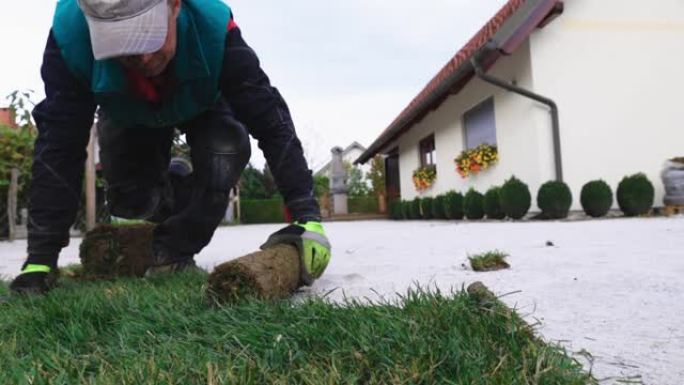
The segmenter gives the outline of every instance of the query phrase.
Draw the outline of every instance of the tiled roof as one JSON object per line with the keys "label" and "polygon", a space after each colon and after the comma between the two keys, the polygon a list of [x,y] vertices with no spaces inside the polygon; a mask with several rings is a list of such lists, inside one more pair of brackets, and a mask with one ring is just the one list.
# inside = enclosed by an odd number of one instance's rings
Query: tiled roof
{"label": "tiled roof", "polygon": [[424,111],[420,111],[431,95],[435,92],[454,74],[466,63],[475,52],[486,44],[495,34],[503,24],[525,4],[525,0],[509,0],[467,43],[455,55],[424,88],[383,132],[369,148],[362,158],[364,158],[372,152],[377,153],[394,138],[393,132],[414,123]]}

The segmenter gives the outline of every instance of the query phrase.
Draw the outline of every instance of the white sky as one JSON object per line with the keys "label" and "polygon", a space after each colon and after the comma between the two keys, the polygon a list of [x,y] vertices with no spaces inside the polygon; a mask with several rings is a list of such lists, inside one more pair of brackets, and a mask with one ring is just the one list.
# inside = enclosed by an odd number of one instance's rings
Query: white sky
{"label": "white sky", "polygon": [[[344,147],[355,140],[367,147],[455,53],[506,1],[502,0],[356,0],[334,1],[306,0],[231,0],[230,5],[246,40],[259,55],[264,69],[285,98],[292,112],[298,132],[314,168],[325,163],[332,147],[338,145]],[[43,49],[51,23],[55,0],[22,0],[13,2],[3,1],[0,10],[0,46],[3,52],[0,70],[0,105],[7,105],[4,96],[16,89],[35,89],[38,102],[44,95],[39,71]],[[264,162],[259,150],[253,152],[252,162],[260,167]]]}

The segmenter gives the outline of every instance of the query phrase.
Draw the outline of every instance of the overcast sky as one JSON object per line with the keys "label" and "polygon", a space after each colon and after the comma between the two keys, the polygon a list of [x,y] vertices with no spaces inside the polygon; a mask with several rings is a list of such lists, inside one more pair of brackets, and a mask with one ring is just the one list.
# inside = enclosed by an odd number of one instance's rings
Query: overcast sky
{"label": "overcast sky", "polygon": [[[272,81],[286,99],[292,112],[298,131],[314,168],[327,161],[330,148],[337,145],[343,147],[356,140],[367,147],[468,39],[504,4],[506,0],[356,0],[334,1],[308,0],[231,0],[230,4],[247,42],[255,49]],[[44,96],[39,71],[42,53],[51,22],[55,0],[22,0],[12,2],[4,1],[0,13],[0,46],[3,52],[0,75],[0,105],[7,105],[4,96],[16,89],[35,89],[38,101]],[[260,167],[264,163],[259,151],[254,151],[253,162]]]}

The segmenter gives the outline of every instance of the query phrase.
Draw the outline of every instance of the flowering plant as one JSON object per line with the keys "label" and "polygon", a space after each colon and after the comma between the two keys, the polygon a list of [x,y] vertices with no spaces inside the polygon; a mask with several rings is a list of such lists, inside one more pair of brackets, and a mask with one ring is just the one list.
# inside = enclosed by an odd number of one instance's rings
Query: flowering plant
{"label": "flowering plant", "polygon": [[413,180],[416,190],[420,192],[424,191],[428,189],[433,185],[436,178],[436,169],[435,165],[428,165],[420,167],[413,172]]}
{"label": "flowering plant", "polygon": [[466,178],[472,174],[476,174],[488,168],[497,163],[499,159],[497,147],[486,144],[482,144],[472,149],[465,150],[455,159],[456,169],[462,178]]}

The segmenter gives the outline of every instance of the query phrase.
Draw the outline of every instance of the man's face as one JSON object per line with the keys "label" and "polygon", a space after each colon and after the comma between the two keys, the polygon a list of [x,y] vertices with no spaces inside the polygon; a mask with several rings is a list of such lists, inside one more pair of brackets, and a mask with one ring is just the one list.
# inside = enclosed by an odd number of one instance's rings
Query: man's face
{"label": "man's face", "polygon": [[135,55],[119,57],[118,59],[124,66],[137,72],[146,77],[152,77],[160,75],[165,69],[171,60],[175,56],[176,50],[176,20],[180,10],[180,0],[174,0],[172,5],[169,19],[169,23],[166,40],[161,48],[157,51],[147,54]]}

